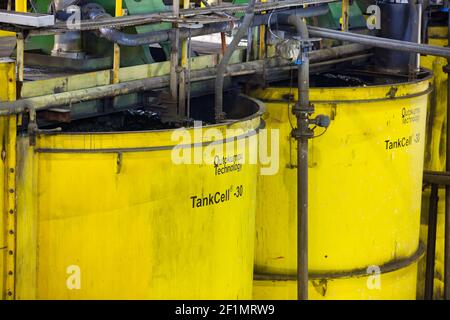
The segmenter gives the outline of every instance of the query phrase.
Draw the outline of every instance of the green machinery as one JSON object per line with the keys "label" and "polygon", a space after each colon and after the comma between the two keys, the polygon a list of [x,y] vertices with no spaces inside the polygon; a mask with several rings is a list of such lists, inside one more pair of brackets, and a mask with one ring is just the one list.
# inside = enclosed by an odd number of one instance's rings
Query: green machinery
{"label": "green machinery", "polygon": [[[55,67],[60,67],[67,69],[84,71],[106,69],[112,67],[113,44],[107,40],[96,37],[89,33],[82,33],[83,49],[86,54],[84,59],[68,59],[60,58],[54,59],[47,59],[54,46],[54,36],[35,36],[27,39],[25,46],[27,52],[26,57],[26,64],[33,65]],[[156,60],[166,60],[168,53],[168,46],[163,44],[160,48],[155,48],[153,54],[148,46],[134,47],[125,47],[121,48],[121,66],[129,66],[152,63]],[[167,9],[162,0],[123,0],[123,7],[125,12],[129,15],[133,15],[163,11]],[[124,31],[128,33],[142,33],[159,30],[170,29],[170,24],[164,23],[157,25],[134,26],[125,28]],[[96,3],[102,6],[109,14],[114,15],[115,9],[115,2],[110,0],[90,0],[89,3]],[[30,10],[35,10],[41,13],[48,13],[51,0],[35,0],[35,4]]]}

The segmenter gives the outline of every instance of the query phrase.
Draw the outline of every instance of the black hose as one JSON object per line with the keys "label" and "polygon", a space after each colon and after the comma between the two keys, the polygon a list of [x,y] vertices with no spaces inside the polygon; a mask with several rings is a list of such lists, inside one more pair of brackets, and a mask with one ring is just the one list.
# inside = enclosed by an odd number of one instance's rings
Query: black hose
{"label": "black hose", "polygon": [[232,55],[238,46],[239,43],[247,31],[252,21],[254,16],[254,12],[255,4],[256,0],[250,0],[248,5],[246,9],[245,15],[242,23],[232,41],[230,45],[226,49],[222,58],[217,68],[217,75],[215,87],[215,118],[216,122],[222,121],[224,117],[223,108],[223,95],[224,75],[226,71],[227,66]]}

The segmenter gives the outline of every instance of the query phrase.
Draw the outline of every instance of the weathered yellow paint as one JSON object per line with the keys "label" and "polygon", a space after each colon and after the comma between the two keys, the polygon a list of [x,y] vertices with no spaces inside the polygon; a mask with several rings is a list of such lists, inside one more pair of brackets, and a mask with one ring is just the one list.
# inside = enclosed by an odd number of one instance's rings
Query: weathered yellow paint
{"label": "weathered yellow paint", "polygon": [[349,23],[349,0],[342,0],[342,4],[341,23],[341,30],[344,31],[348,31]]}
{"label": "weathered yellow paint", "polygon": [[[309,140],[309,267],[311,275],[338,272],[349,272],[356,269],[366,270],[370,265],[381,266],[387,263],[412,257],[419,251],[420,202],[425,132],[427,98],[430,86],[429,78],[418,82],[387,85],[344,88],[311,88],[310,97],[315,106],[317,114],[325,114],[331,117],[331,124],[325,135]],[[266,102],[267,112],[265,119],[267,128],[279,130],[281,142],[280,151],[280,170],[276,176],[259,176],[257,205],[255,267],[255,274],[296,276],[296,198],[296,161],[297,145],[291,136],[291,123],[296,123],[287,102],[290,93],[294,94],[292,105],[297,99],[297,89],[270,87],[252,92],[253,96]],[[343,279],[325,277],[319,285],[310,287],[310,297],[324,299],[347,299],[385,298],[410,299],[415,297],[416,279],[415,272],[417,260],[410,267],[382,275],[381,291],[367,289],[367,278],[348,277]],[[296,298],[294,287],[296,281],[286,282],[255,281],[254,297],[275,298]],[[392,149],[387,148],[386,140],[396,141],[405,137],[411,141],[408,146]],[[403,123],[405,110],[415,110],[416,116],[413,121]],[[324,129],[316,128],[316,135],[322,133]],[[404,290],[390,290],[404,285]]]}
{"label": "weathered yellow paint", "polygon": [[[16,188],[15,184],[16,166],[16,116],[0,117],[0,131],[1,151],[2,161],[0,161],[1,188],[0,205],[1,214],[0,217],[0,298],[5,299],[12,299],[15,295],[15,283],[16,231],[15,208]],[[16,97],[15,74],[15,62],[9,59],[0,59],[0,90],[0,101],[13,101]]]}
{"label": "weathered yellow paint", "polygon": [[432,26],[430,28],[429,26],[427,30],[428,32],[428,37],[431,39],[447,39],[448,26]]}
{"label": "weathered yellow paint", "polygon": [[[416,287],[417,264],[412,264],[403,269],[388,273],[381,274],[379,279],[380,289],[376,289],[376,279],[367,277],[357,277],[350,279],[318,280],[310,281],[309,286],[309,299],[314,300],[326,299],[331,300],[352,300],[356,299],[367,300],[406,300],[414,300],[416,297],[415,293]],[[253,298],[259,300],[295,300],[297,297],[297,286],[296,281],[279,281],[259,280],[254,283],[254,294]]]}
{"label": "weathered yellow paint", "polygon": [[[65,77],[58,77],[42,80],[24,82],[21,93],[21,98],[26,98],[76,90],[111,84],[111,70],[104,70],[94,72],[86,73],[79,75],[73,75]],[[119,69],[119,82],[123,82],[142,79],[159,76],[168,75],[170,72],[170,61],[162,62],[145,65],[141,65],[123,68]],[[204,55],[206,56],[192,57],[191,69],[193,70],[214,67],[219,60],[217,55]],[[229,63],[236,63],[242,60],[243,50],[236,50]]]}
{"label": "weathered yellow paint", "polygon": [[15,0],[15,11],[20,12],[27,12],[27,0]]}
{"label": "weathered yellow paint", "polygon": [[14,37],[15,35],[15,33],[7,31],[1,30],[0,31],[0,37],[12,37],[10,36]]}
{"label": "weathered yellow paint", "polygon": [[115,0],[115,16],[118,17],[122,16],[123,14],[123,0]]}
{"label": "weathered yellow paint", "polygon": [[[115,43],[114,44],[113,65],[113,69],[112,74],[113,72],[112,79],[112,83],[118,83],[120,82],[119,75],[120,65],[120,61],[121,53],[119,44]],[[123,7],[122,0],[115,0],[115,17],[119,17],[123,15]]]}
{"label": "weathered yellow paint", "polygon": [[[21,36],[17,38],[16,54],[17,58],[17,81],[22,82],[24,81],[24,54],[25,46],[23,36]],[[27,12],[27,0],[15,0],[15,11],[20,12]]]}
{"label": "weathered yellow paint", "polygon": [[[432,70],[434,74],[433,81],[434,90],[429,99],[429,115],[427,121],[427,139],[425,149],[425,157],[424,170],[445,171],[446,145],[447,91],[447,83],[448,75],[442,70],[447,64],[447,59],[441,57],[427,56],[421,56],[421,66]],[[437,229],[435,269],[434,290],[434,299],[443,299],[444,277],[444,244],[445,236],[444,232],[445,228],[445,190],[441,188],[438,192],[439,199],[438,206]],[[428,33],[429,39],[428,43],[437,46],[447,46],[448,42],[447,37],[448,27],[428,27]],[[426,243],[427,242],[429,201],[430,195],[430,190],[426,189],[423,193],[421,240]],[[422,298],[425,278],[425,260],[423,260],[420,265],[418,277],[418,296]]]}
{"label": "weathered yellow paint", "polygon": [[[445,169],[445,157],[446,135],[445,129],[446,125],[447,95],[447,74],[442,70],[447,64],[447,59],[441,57],[425,56],[421,56],[421,62],[422,66],[433,71],[434,76],[433,81],[434,90],[430,97],[428,124],[427,131],[430,133],[427,142],[425,150],[425,158],[424,169],[427,170],[441,171]],[[431,38],[429,40],[429,44],[440,46],[447,46],[447,39]]]}
{"label": "weathered yellow paint", "polygon": [[15,69],[14,60],[7,58],[0,58],[0,82],[3,86],[0,86],[0,101],[10,101],[15,100],[16,96],[15,83]]}
{"label": "weathered yellow paint", "polygon": [[[265,59],[266,45],[265,36],[266,38],[266,32],[265,25],[261,25],[259,28],[259,44],[258,59]],[[261,2],[267,2],[267,0],[261,0]],[[265,11],[260,14],[268,14]]]}
{"label": "weathered yellow paint", "polygon": [[[214,164],[174,164],[171,159],[172,146],[178,143],[172,139],[173,129],[147,132],[54,134],[37,136],[36,147],[29,146],[28,136],[20,137],[18,141],[18,228],[17,299],[28,299],[246,299],[251,299],[254,243],[254,224],[257,164],[243,164],[241,171],[216,176]],[[228,202],[192,209],[192,197],[213,194],[242,186],[244,191],[242,197],[231,196]],[[260,114],[256,114],[231,124],[211,126],[223,132],[228,128],[241,129],[242,133],[250,132],[260,126]],[[69,290],[66,283],[70,276],[67,272],[71,266],[80,269],[81,289]],[[253,146],[239,144],[226,151],[226,155],[242,154],[246,156],[255,151]],[[213,141],[214,137],[204,138],[194,135],[193,143]],[[208,146],[197,146],[194,150],[206,152]]]}

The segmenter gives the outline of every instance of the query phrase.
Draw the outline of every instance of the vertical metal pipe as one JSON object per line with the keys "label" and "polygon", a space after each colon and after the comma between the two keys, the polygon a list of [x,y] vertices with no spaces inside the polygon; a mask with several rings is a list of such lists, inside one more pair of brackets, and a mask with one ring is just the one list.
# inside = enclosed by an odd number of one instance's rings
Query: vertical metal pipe
{"label": "vertical metal pipe", "polygon": [[[221,37],[221,54],[223,55],[225,53],[226,47],[226,36],[225,32],[222,32],[220,33]],[[222,0],[218,0],[217,3],[218,6],[221,6],[222,4]]]}
{"label": "vertical metal pipe", "polygon": [[252,28],[249,28],[247,32],[247,43],[246,56],[246,60],[244,61],[248,62],[251,61],[251,56],[253,44],[253,41]]}
{"label": "vertical metal pipe", "polygon": [[[298,147],[297,158],[298,167],[297,172],[297,274],[297,295],[299,300],[308,300],[308,282],[309,278],[308,271],[308,140],[310,137],[309,120],[309,116],[314,110],[310,104],[309,95],[309,55],[307,52],[301,52],[301,62],[298,67],[298,102],[295,106],[293,112],[297,118],[297,130],[294,134],[297,140]],[[309,35],[308,30],[305,22],[299,17],[293,15],[288,18],[288,23],[295,26],[302,41],[309,40]],[[302,45],[302,51],[304,50],[304,46]]]}
{"label": "vertical metal pipe", "polygon": [[[178,76],[177,72],[179,61],[179,46],[180,34],[179,30],[175,24],[173,27],[176,28],[173,32],[171,39],[171,45],[170,62],[171,60],[170,69],[170,84],[169,84],[171,96],[172,101],[178,106]],[[179,17],[179,13],[180,1],[178,0],[173,0],[173,17]],[[178,108],[176,113],[178,113]]]}
{"label": "vertical metal pipe", "polygon": [[[417,36],[416,40],[419,45],[422,41],[422,27],[423,7],[423,0],[418,0],[417,5]],[[419,72],[420,70],[420,55],[418,52],[416,55],[416,63],[415,68],[416,66],[416,71]]]}
{"label": "vertical metal pipe", "polygon": [[[300,137],[298,140],[298,160],[297,180],[298,211],[297,240],[298,254],[297,252],[298,280],[298,300],[308,300],[308,137]],[[299,100],[303,100],[304,102],[309,104],[309,99],[307,91],[309,91],[309,62],[306,58],[299,69],[299,92],[300,96]],[[308,116],[304,117],[298,117],[297,122],[297,127],[300,128],[308,127]]]}
{"label": "vertical metal pipe", "polygon": [[255,4],[256,0],[250,0],[245,12],[245,15],[242,23],[229,46],[227,46],[226,50],[217,68],[217,76],[215,86],[215,118],[216,122],[220,122],[226,116],[223,112],[223,95],[224,77],[226,70],[227,66],[232,55],[238,46],[241,40],[250,26],[254,16],[254,12]]}
{"label": "vertical metal pipe", "polygon": [[188,57],[187,78],[187,88],[186,109],[186,117],[189,121],[191,112],[190,113],[191,105],[191,80],[192,60],[192,44],[191,29],[189,29],[188,46]]}
{"label": "vertical metal pipe", "polygon": [[[450,300],[450,186],[446,185],[445,202],[445,239],[444,262],[444,299]],[[447,133],[446,150],[446,171],[450,171],[450,83],[449,74],[447,71],[447,104],[446,129]],[[448,24],[448,46],[450,46],[450,13],[449,11]],[[450,59],[447,59],[447,69],[450,64]]]}
{"label": "vertical metal pipe", "polygon": [[[181,43],[181,64],[179,82],[179,95],[178,99],[179,117],[182,118],[186,118],[187,113],[186,108],[186,78],[187,78],[186,74],[186,70],[188,62],[188,55],[187,40],[182,38]],[[188,9],[190,4],[190,0],[183,0],[182,3],[183,9]]]}
{"label": "vertical metal pipe", "polygon": [[[422,23],[422,0],[410,0],[410,11],[409,9],[410,17],[410,21],[409,25],[412,29],[411,30],[411,41],[419,44],[421,43]],[[415,78],[415,76],[420,70],[420,53],[410,53],[409,69],[409,73],[412,78]]]}
{"label": "vertical metal pipe", "polygon": [[431,191],[429,208],[428,217],[428,229],[426,259],[425,291],[424,296],[425,300],[433,300],[434,273],[435,265],[436,241],[437,221],[438,199],[438,185],[433,184],[431,187]]}
{"label": "vertical metal pipe", "polygon": [[[23,83],[24,79],[24,52],[25,50],[24,37],[22,33],[18,33],[20,34],[17,34],[16,45],[16,53],[17,73],[17,80],[19,83]],[[19,92],[21,89],[21,85],[19,85]]]}

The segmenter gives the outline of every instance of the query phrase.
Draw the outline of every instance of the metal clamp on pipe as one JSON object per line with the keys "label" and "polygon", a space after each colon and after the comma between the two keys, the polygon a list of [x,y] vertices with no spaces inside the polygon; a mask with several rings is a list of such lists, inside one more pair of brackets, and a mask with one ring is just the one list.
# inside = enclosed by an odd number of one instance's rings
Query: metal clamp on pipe
{"label": "metal clamp on pipe", "polygon": [[[298,101],[292,109],[293,114],[298,118],[302,119],[303,126],[300,126],[292,131],[292,136],[297,139],[304,138],[308,139],[314,137],[314,131],[310,127],[310,125],[327,128],[330,123],[329,117],[325,115],[319,115],[315,118],[310,118],[310,115],[314,113],[315,110],[314,105],[309,102],[309,55],[314,46],[314,42],[322,40],[319,38],[306,38],[299,36],[293,38],[300,42],[299,43],[300,51],[295,64],[299,66],[298,84],[299,96]],[[308,67],[303,69],[302,64],[307,63]],[[290,20],[291,24],[297,24],[291,20]],[[295,20],[300,19],[297,17],[292,18]],[[305,75],[307,71],[308,75]]]}

